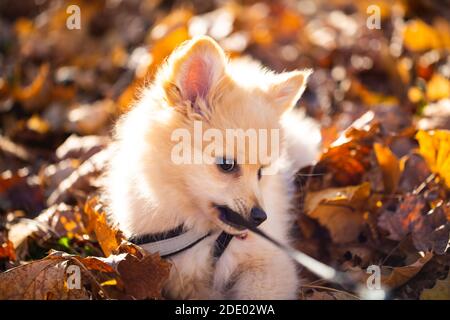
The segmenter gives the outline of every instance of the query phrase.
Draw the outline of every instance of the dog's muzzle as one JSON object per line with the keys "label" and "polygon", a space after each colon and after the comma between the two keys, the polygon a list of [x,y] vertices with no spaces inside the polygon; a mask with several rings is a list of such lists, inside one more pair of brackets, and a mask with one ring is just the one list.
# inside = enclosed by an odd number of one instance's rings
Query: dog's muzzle
{"label": "dog's muzzle", "polygon": [[[240,214],[226,206],[217,206],[219,212],[219,219],[223,222],[227,224],[236,229],[241,230],[248,229],[241,223],[243,218]],[[252,225],[256,227],[263,223],[267,218],[267,214],[260,208],[255,206],[251,210],[249,220],[248,222]]]}
{"label": "dog's muzzle", "polygon": [[258,226],[264,222],[267,218],[267,215],[261,208],[257,207],[253,207],[250,214],[250,221],[254,226]]}

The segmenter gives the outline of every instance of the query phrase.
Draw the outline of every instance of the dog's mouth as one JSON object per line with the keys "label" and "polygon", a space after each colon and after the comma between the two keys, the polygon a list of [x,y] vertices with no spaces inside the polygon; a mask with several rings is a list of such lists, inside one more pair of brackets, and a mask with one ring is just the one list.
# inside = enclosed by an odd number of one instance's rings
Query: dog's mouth
{"label": "dog's mouth", "polygon": [[245,238],[247,234],[247,228],[238,223],[235,216],[240,214],[226,206],[222,205],[213,205],[218,211],[218,221],[221,228],[228,233],[243,238]]}
{"label": "dog's mouth", "polygon": [[214,206],[218,211],[218,220],[217,222],[222,229],[226,232],[239,237],[245,238],[249,229],[256,228],[261,224],[267,219],[267,215],[261,208],[257,206],[253,207],[250,213],[250,217],[247,219],[237,212],[225,205],[218,205],[214,204]]}
{"label": "dog's mouth", "polygon": [[216,206],[216,207],[219,211],[219,219],[226,224],[236,229],[241,231],[246,229],[246,227],[241,225],[236,222],[236,220],[235,216],[240,214],[227,207],[228,206]]}

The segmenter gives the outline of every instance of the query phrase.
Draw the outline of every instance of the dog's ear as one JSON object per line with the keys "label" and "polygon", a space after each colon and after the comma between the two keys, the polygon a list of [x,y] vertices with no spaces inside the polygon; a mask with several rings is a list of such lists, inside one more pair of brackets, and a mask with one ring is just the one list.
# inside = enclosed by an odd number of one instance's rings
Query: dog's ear
{"label": "dog's ear", "polygon": [[306,70],[300,71],[296,70],[291,72],[285,72],[274,76],[272,81],[268,88],[267,93],[270,101],[273,105],[279,112],[281,114],[288,110],[292,108],[298,100],[304,91],[306,87],[307,79],[312,72],[311,70]]}
{"label": "dog's ear", "polygon": [[226,62],[226,57],[224,52],[214,40],[205,36],[192,39],[184,44],[172,54],[168,60],[168,64],[169,72],[165,78],[164,88],[169,102],[174,105],[183,105],[187,101],[194,107],[200,98],[203,102],[207,102],[214,88],[223,76]]}

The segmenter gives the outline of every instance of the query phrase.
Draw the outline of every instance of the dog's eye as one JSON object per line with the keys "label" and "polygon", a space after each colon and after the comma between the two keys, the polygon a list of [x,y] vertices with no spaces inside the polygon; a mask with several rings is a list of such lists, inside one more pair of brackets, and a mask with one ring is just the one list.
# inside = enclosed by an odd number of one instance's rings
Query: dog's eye
{"label": "dog's eye", "polygon": [[229,173],[234,172],[238,169],[238,165],[237,165],[235,160],[229,159],[220,159],[217,163],[218,168],[223,172],[225,173]]}
{"label": "dog's eye", "polygon": [[259,168],[257,174],[258,180],[260,180],[262,176],[262,168]]}

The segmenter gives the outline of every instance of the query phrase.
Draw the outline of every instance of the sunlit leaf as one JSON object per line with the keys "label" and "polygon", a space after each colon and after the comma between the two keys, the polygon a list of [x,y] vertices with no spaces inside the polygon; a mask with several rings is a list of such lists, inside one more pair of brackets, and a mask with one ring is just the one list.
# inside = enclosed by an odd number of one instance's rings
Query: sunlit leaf
{"label": "sunlit leaf", "polygon": [[84,210],[89,217],[89,221],[88,230],[94,232],[99,243],[106,257],[108,257],[111,253],[117,249],[120,243],[121,236],[118,234],[118,230],[113,229],[107,222],[106,218],[106,214],[103,210],[101,205],[96,197],[90,199],[86,202]]}
{"label": "sunlit leaf", "polygon": [[417,133],[416,137],[419,143],[420,152],[427,162],[428,165],[432,171],[440,175],[450,189],[450,131],[446,130],[426,131],[421,130]]}
{"label": "sunlit leaf", "polygon": [[399,161],[389,148],[378,143],[374,143],[374,149],[377,160],[381,168],[383,175],[384,185],[387,192],[390,193],[394,192],[396,190],[400,176],[400,168]]}
{"label": "sunlit leaf", "polygon": [[450,79],[446,78],[439,74],[434,74],[433,76],[427,84],[427,98],[431,101],[435,101],[446,98],[450,98]]}
{"label": "sunlit leaf", "polygon": [[413,51],[422,51],[441,47],[441,41],[439,35],[434,28],[427,24],[423,21],[419,19],[413,19],[406,24],[403,33],[404,43],[407,48]]}
{"label": "sunlit leaf", "polygon": [[306,195],[305,204],[305,210],[309,216],[318,220],[320,224],[324,226],[329,230],[334,242],[339,243],[343,243],[352,241],[356,239],[361,231],[364,224],[364,219],[362,210],[370,194],[370,183],[365,183],[361,185],[343,188],[337,188],[327,189],[316,192],[310,192]]}

